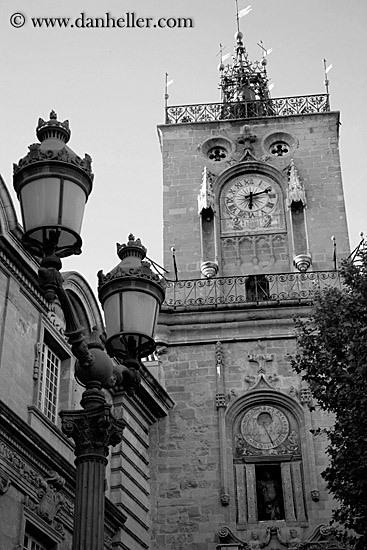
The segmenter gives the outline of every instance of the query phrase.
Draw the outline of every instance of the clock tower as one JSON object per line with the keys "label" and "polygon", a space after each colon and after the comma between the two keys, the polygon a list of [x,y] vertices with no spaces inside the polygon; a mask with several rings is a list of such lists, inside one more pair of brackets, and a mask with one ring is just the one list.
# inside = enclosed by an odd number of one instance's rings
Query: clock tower
{"label": "clock tower", "polygon": [[349,254],[349,247],[338,145],[339,135],[339,113],[331,110],[328,93],[275,99],[269,93],[266,56],[254,63],[249,59],[241,32],[237,32],[233,61],[230,65],[220,64],[220,103],[166,107],[166,122],[158,128],[163,161],[164,266],[168,271],[168,286],[159,324],[160,359],[164,366],[166,388],[177,405],[151,432],[154,524],[152,550],[208,550],[294,547],[301,542],[306,549],[331,539],[327,527],[334,504],[320,475],[327,465],[325,436],[313,435],[315,428],[332,426],[332,420],[313,403],[309,389],[292,370],[289,358],[295,351],[294,316],[308,316],[315,291],[329,285],[340,285],[333,243],[338,245],[338,257]]}

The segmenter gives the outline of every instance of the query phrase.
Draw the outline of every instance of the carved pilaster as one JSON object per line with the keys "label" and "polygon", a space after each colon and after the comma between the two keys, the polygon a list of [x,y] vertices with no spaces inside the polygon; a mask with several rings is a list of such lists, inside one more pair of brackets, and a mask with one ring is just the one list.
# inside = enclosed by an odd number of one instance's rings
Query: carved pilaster
{"label": "carved pilaster", "polygon": [[221,488],[220,499],[223,506],[229,505],[230,501],[230,497],[228,489],[228,476],[226,464],[227,464],[227,448],[226,441],[225,418],[226,401],[225,394],[224,372],[223,351],[221,342],[217,341],[215,349],[216,363],[216,403],[218,414],[219,438],[220,460]]}

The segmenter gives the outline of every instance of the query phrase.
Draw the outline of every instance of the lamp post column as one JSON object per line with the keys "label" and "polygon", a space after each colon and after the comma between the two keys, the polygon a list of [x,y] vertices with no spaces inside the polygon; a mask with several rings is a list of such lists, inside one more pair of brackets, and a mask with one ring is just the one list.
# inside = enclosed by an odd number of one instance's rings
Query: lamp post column
{"label": "lamp post column", "polygon": [[113,446],[120,442],[122,438],[122,433],[125,425],[124,421],[115,419],[111,412],[111,406],[106,403],[104,395],[100,388],[100,383],[94,382],[88,384],[81,401],[83,410],[75,411],[62,411],[60,415],[62,420],[62,429],[65,434],[73,439],[75,443],[76,484],[74,517],[73,550],[103,550],[104,544],[105,471],[107,463],[108,447]]}

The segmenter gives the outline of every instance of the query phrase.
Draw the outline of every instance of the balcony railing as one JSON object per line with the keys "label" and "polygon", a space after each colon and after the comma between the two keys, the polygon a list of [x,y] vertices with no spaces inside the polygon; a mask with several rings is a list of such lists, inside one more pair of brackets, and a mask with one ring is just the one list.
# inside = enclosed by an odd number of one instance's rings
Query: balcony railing
{"label": "balcony railing", "polygon": [[196,308],[204,309],[232,307],[234,306],[255,305],[271,306],[283,302],[311,303],[314,298],[316,292],[331,286],[341,288],[341,280],[337,271],[319,271],[300,273],[302,272],[214,278],[210,279],[202,279],[186,280],[168,283],[164,305],[165,308],[185,309]]}
{"label": "balcony railing", "polygon": [[[300,549],[305,550],[351,550],[349,547],[343,546],[336,542],[330,541],[322,541],[318,542],[306,542],[301,544]],[[249,547],[245,544],[235,543],[231,543],[227,544],[218,544],[216,547],[217,550],[244,550]],[[275,546],[271,546],[268,550],[276,550]]]}
{"label": "balcony railing", "polygon": [[216,103],[191,105],[173,106],[166,107],[166,124],[175,124],[216,121],[253,118],[266,117],[300,115],[326,112],[330,111],[329,98],[328,94],[320,94],[322,95],[301,96],[229,103]]}

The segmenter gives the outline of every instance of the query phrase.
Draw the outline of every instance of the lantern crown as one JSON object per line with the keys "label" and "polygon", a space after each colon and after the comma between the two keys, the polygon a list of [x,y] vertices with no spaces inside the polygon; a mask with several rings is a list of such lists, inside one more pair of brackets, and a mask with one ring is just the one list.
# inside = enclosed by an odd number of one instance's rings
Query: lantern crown
{"label": "lantern crown", "polygon": [[69,141],[71,133],[68,119],[63,122],[57,120],[57,116],[56,111],[52,110],[49,116],[49,121],[46,121],[39,117],[37,128],[36,126],[36,135],[40,142],[42,142],[46,139],[50,138],[55,139],[55,138],[66,143]]}
{"label": "lantern crown", "polygon": [[142,261],[146,256],[147,249],[143,246],[139,238],[135,239],[134,234],[129,234],[127,243],[120,244],[118,243],[116,244],[118,257],[127,265],[127,259],[131,259],[129,261],[130,263],[132,258],[137,258],[138,261]]}
{"label": "lantern crown", "polygon": [[92,158],[85,152],[84,160],[74,152],[67,144],[71,136],[71,132],[68,119],[62,122],[58,120],[56,112],[52,110],[49,116],[49,122],[39,117],[36,129],[36,135],[40,143],[35,143],[28,146],[29,151],[27,155],[19,160],[17,164],[13,164],[13,168],[14,176],[16,176],[20,170],[34,163],[47,163],[51,161],[55,164],[57,162],[68,163],[81,170],[89,176],[90,181],[90,189],[94,176],[92,172]]}
{"label": "lantern crown", "polygon": [[147,248],[141,242],[139,238],[135,239],[134,234],[129,234],[127,243],[120,244],[116,243],[117,255],[121,260],[119,264],[112,269],[109,273],[104,274],[102,270],[98,272],[98,289],[101,301],[105,293],[104,285],[116,279],[134,277],[149,280],[161,287],[163,293],[166,286],[163,279],[161,279],[157,273],[153,272],[148,261],[143,261],[146,256]]}

